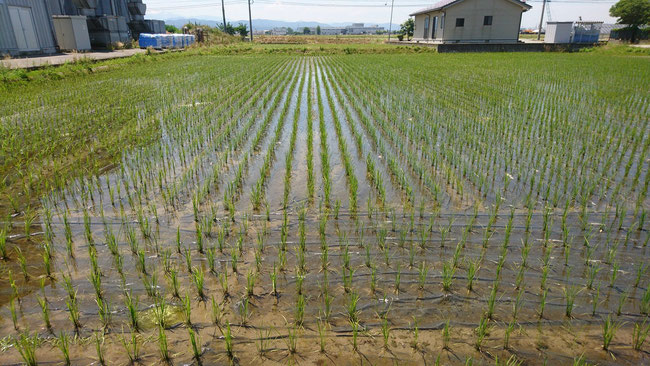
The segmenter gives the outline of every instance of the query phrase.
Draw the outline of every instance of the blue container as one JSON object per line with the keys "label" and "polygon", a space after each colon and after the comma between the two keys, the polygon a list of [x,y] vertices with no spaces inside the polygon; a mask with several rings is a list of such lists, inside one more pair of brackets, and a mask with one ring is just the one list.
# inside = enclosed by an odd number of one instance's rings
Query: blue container
{"label": "blue container", "polygon": [[157,49],[161,49],[162,47],[160,41],[160,39],[156,36],[158,35],[143,33],[139,35],[139,42],[140,48],[146,48],[151,47]]}

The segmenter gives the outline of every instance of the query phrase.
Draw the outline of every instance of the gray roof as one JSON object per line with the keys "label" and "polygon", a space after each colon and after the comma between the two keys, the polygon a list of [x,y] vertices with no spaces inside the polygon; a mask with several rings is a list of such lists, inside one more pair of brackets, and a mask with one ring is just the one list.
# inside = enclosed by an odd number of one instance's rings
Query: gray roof
{"label": "gray roof", "polygon": [[[421,9],[409,15],[412,16],[439,10],[458,4],[464,0],[442,0],[432,6]],[[524,8],[524,11],[528,10],[533,7],[525,3],[525,2],[518,0],[506,0],[521,6]]]}

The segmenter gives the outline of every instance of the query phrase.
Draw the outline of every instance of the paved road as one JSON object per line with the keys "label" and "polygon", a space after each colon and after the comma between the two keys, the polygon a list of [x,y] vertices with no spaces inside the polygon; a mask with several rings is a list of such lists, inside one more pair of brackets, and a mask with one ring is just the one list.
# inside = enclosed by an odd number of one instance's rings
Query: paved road
{"label": "paved road", "polygon": [[126,50],[109,51],[101,52],[77,53],[66,53],[49,56],[38,57],[20,58],[5,60],[0,60],[0,65],[11,69],[28,68],[35,68],[50,65],[61,65],[67,62],[73,62],[76,60],[83,58],[89,58],[95,60],[102,60],[127,57],[140,53],[147,52],[143,49],[128,49]]}

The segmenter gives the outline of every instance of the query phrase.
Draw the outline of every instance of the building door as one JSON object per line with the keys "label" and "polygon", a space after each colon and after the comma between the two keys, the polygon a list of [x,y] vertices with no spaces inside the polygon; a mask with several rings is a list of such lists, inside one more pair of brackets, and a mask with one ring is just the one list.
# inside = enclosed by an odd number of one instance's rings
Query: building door
{"label": "building door", "polygon": [[436,32],[438,25],[438,18],[439,17],[435,16],[432,21],[432,39],[436,39]]}
{"label": "building door", "polygon": [[39,51],[39,46],[32,14],[32,8],[9,6],[9,13],[16,40],[19,51]]}
{"label": "building door", "polygon": [[424,39],[428,39],[429,37],[429,28],[430,18],[427,14],[424,19],[424,32],[423,37]]}

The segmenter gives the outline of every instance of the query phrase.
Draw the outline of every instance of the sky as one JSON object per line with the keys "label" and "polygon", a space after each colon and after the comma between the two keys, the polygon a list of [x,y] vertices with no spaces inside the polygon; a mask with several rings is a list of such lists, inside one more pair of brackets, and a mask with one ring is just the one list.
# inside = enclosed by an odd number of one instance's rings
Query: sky
{"label": "sky", "polygon": [[[266,19],[288,21],[315,21],[323,23],[343,23],[362,22],[368,24],[389,23],[390,15],[390,0],[252,0],[251,10],[253,19]],[[221,0],[145,0],[147,7],[147,18],[167,19],[178,18],[222,19]],[[609,9],[616,1],[604,0],[559,0],[547,2],[550,9],[551,21],[572,21],[581,18],[585,20],[603,21],[607,23],[615,23],[616,19],[609,17]],[[430,1],[422,0],[395,0],[393,23],[398,24],[409,18],[409,13],[434,4],[437,0]],[[247,0],[224,0],[227,20],[237,20],[248,19],[248,11]],[[527,0],[533,8],[522,15],[522,27],[536,28],[539,22],[543,0]],[[549,20],[546,12],[545,21]]]}

